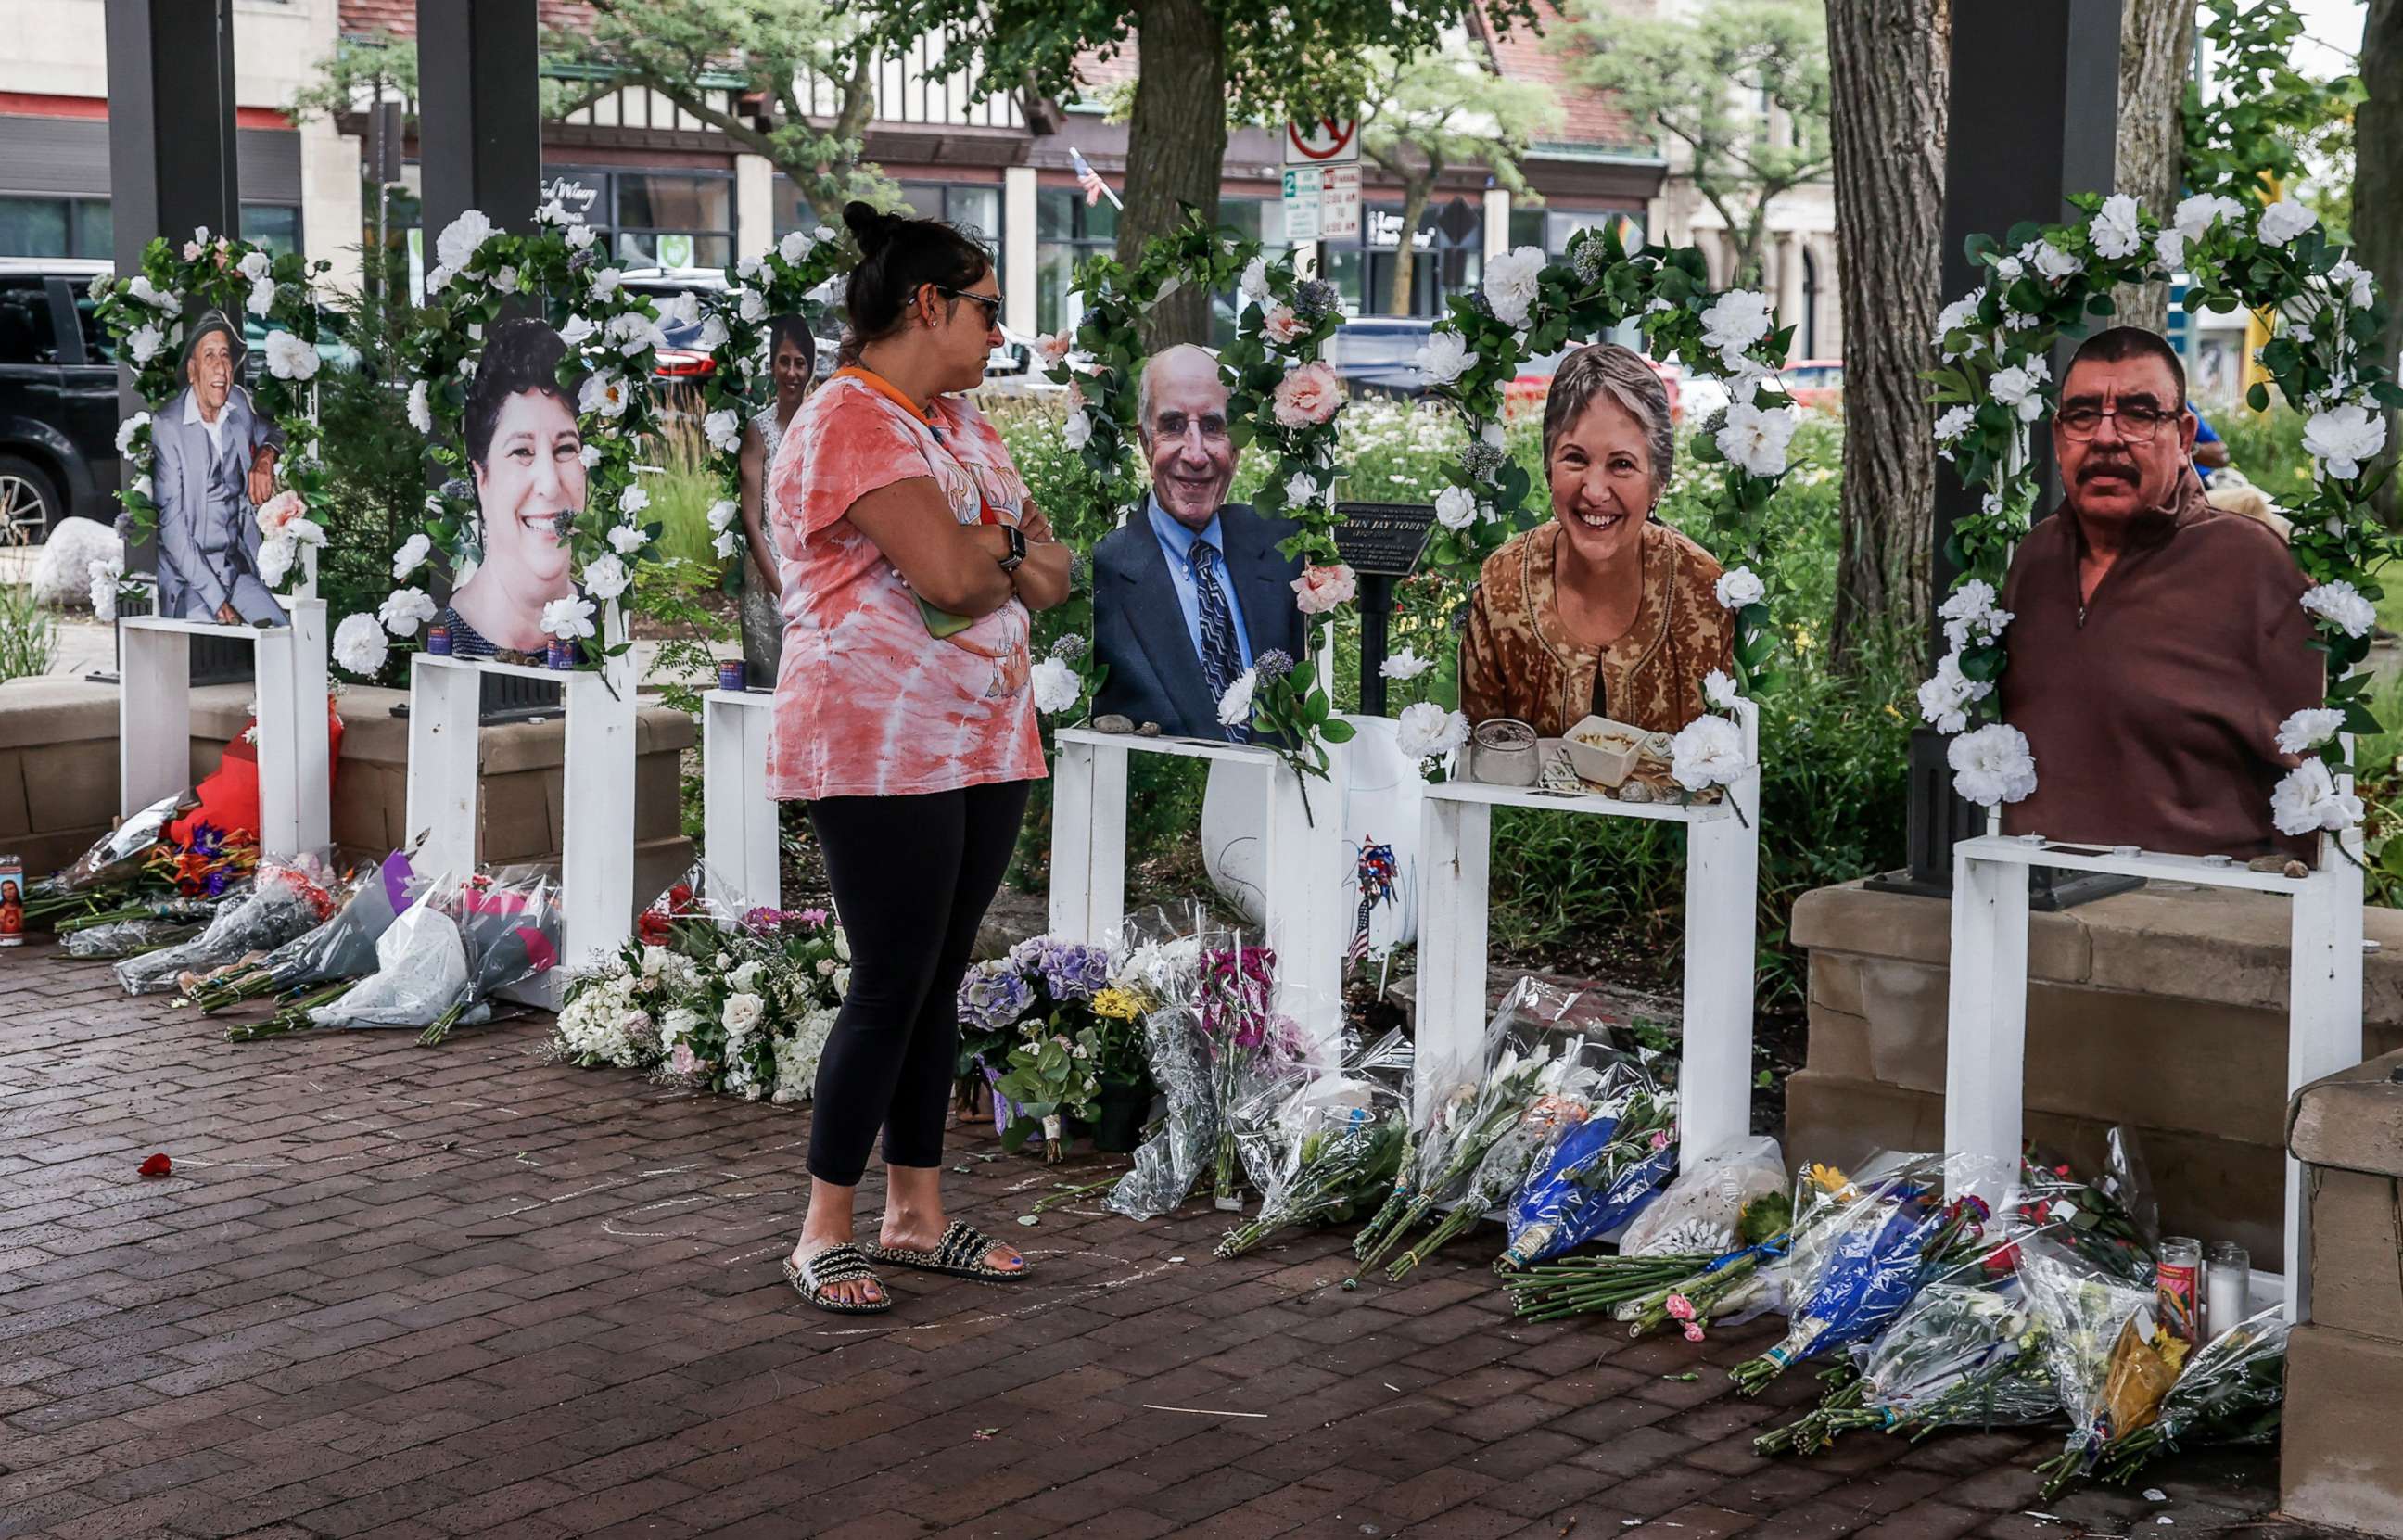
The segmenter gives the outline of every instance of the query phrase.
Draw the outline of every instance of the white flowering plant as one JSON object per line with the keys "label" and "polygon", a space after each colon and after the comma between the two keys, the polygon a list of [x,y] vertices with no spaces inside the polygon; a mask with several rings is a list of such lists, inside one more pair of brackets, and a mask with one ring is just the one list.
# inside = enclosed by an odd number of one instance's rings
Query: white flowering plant
{"label": "white flowering plant", "polygon": [[[604,245],[589,227],[570,225],[564,209],[555,201],[539,211],[531,234],[498,229],[483,213],[470,208],[439,233],[420,324],[401,339],[401,354],[413,380],[426,386],[422,395],[412,388],[409,410],[429,427],[430,452],[447,475],[441,489],[428,499],[424,534],[455,574],[480,561],[475,499],[464,433],[467,394],[488,327],[531,308],[554,325],[568,348],[560,367],[563,386],[580,377],[577,413],[586,466],[586,508],[566,534],[578,581],[593,562],[614,554],[628,567],[661,561],[656,543],[662,526],[637,517],[649,499],[637,483],[643,447],[657,432],[652,378],[660,334],[659,303],[626,287]],[[582,649],[588,667],[619,656],[631,646],[617,620],[621,604],[614,598],[603,605],[602,645]],[[672,585],[631,585],[633,606],[677,621],[688,616]]]}
{"label": "white flowering plant", "polygon": [[101,274],[89,284],[96,323],[109,336],[147,409],[120,427],[118,449],[127,463],[118,499],[139,538],[147,539],[156,529],[157,508],[149,477],[152,416],[185,388],[182,359],[190,318],[216,310],[238,326],[254,317],[268,326],[263,367],[244,385],[258,414],[275,423],[285,439],[277,456],[277,481],[300,498],[311,521],[324,528],[332,496],[317,449],[315,387],[319,315],[313,286],[332,264],[263,248],[201,229],[181,243],[160,235],[145,247],[138,273],[123,276]]}
{"label": "white flowering plant", "polygon": [[728,592],[739,588],[746,534],[740,518],[740,452],[743,426],[771,395],[771,320],[780,315],[798,315],[815,327],[830,308],[818,293],[857,263],[856,246],[834,229],[821,225],[809,231],[790,231],[760,257],[745,257],[725,271],[726,288],[698,300],[699,343],[711,354],[712,367],[702,384],[704,434],[714,455],[722,495],[711,520],[716,554],[728,563],[722,579]]}
{"label": "white flowering plant", "polygon": [[[1938,451],[1980,497],[1978,510],[1955,522],[1949,551],[1961,572],[1941,609],[1949,648],[1920,693],[1923,717],[1956,740],[1951,751],[1957,790],[1985,807],[2021,799],[2035,788],[2037,770],[2023,735],[1995,728],[2010,616],[1996,602],[2014,547],[2029,529],[2041,486],[2032,437],[2058,395],[2044,360],[2055,346],[2112,313],[2111,287],[2187,274],[2188,312],[2252,310],[2278,317],[2281,332],[2260,350],[2259,362],[2288,403],[2307,417],[2303,447],[2313,462],[2310,493],[2292,509],[2291,555],[2313,587],[2301,600],[2327,661],[2325,709],[2309,714],[2311,733],[2281,731],[2276,752],[2313,756],[2279,787],[2275,822],[2290,835],[2357,825],[2358,802],[2339,792],[2334,777],[2348,773],[2346,735],[2379,732],[2365,670],[2381,589],[2372,575],[2403,548],[2368,506],[2385,439],[2383,411],[2403,406],[2403,394],[2377,354],[2387,312],[2367,270],[2330,240],[2305,208],[2287,201],[2253,204],[2216,193],[2187,197],[2163,221],[2126,194],[2072,198],[2082,217],[2066,225],[2020,224],[2003,237],[1972,236],[1967,252],[1985,275],[1977,290],[1944,307],[1934,340]],[[2257,412],[2270,407],[2269,385],[2255,382],[2246,400]],[[2311,773],[2317,765],[2327,774],[2326,795]]]}
{"label": "white flowering plant", "polygon": [[[1466,427],[1466,440],[1437,497],[1438,521],[1424,561],[1467,584],[1487,558],[1513,534],[1540,521],[1534,479],[1503,450],[1505,393],[1523,362],[1633,321],[1651,357],[1678,356],[1691,368],[1724,381],[1730,401],[1692,440],[1697,459],[1723,468],[1722,492],[1709,505],[1710,528],[1694,534],[1732,571],[1763,569],[1771,501],[1790,466],[1789,447],[1799,414],[1778,377],[1789,352],[1794,328],[1778,326],[1771,299],[1754,291],[1714,291],[1699,248],[1649,249],[1610,225],[1576,233],[1560,261],[1530,246],[1491,260],[1479,293],[1453,298],[1422,356],[1432,396],[1452,406]],[[1772,687],[1775,644],[1769,604],[1756,583],[1737,603],[1721,594],[1735,617],[1734,681],[1748,695]]]}

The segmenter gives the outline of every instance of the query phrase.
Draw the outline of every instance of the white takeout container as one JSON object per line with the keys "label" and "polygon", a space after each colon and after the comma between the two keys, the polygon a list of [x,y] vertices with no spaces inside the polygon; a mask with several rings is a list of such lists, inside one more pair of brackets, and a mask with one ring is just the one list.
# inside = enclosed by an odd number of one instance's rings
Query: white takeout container
{"label": "white takeout container", "polygon": [[[1646,735],[1642,728],[1597,715],[1589,715],[1573,725],[1563,736],[1563,743],[1577,774],[1584,780],[1615,789],[1623,784],[1637,766]],[[1603,747],[1580,741],[1580,735],[1589,733],[1598,736],[1613,736],[1626,740],[1622,747]]]}

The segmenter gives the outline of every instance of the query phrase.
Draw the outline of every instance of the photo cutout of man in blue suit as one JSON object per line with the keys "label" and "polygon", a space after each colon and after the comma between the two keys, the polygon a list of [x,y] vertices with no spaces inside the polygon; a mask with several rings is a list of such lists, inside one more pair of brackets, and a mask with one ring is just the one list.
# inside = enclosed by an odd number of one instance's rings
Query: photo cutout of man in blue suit
{"label": "photo cutout of man in blue suit", "polygon": [[1216,704],[1229,686],[1262,654],[1275,648],[1297,659],[1304,655],[1305,623],[1291,585],[1303,569],[1300,557],[1281,555],[1278,545],[1298,531],[1292,520],[1263,519],[1247,506],[1225,504],[1238,455],[1229,433],[1229,391],[1214,356],[1200,347],[1183,344],[1151,357],[1142,374],[1138,394],[1138,432],[1153,479],[1146,503],[1094,548],[1093,599],[1096,653],[1108,669],[1095,701],[1095,713],[1158,724],[1165,735],[1250,741],[1248,727],[1220,725]]}
{"label": "photo cutout of man in blue suit", "polygon": [[258,413],[238,381],[243,351],[239,331],[222,312],[211,312],[195,324],[184,358],[186,387],[156,413],[152,425],[159,613],[168,617],[231,624],[286,624],[289,618],[259,575],[258,552],[264,540],[255,517],[257,507],[275,494],[274,463],[285,438],[277,425]]}

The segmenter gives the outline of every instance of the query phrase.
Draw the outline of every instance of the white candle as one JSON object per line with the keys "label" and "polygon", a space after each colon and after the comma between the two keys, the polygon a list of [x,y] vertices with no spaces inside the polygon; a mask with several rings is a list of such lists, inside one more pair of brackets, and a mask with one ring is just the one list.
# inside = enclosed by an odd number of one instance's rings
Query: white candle
{"label": "white candle", "polygon": [[2207,1334],[2215,1338],[2240,1324],[2248,1315],[2249,1256],[2243,1248],[2227,1242],[2211,1246],[2207,1264],[2205,1320]]}

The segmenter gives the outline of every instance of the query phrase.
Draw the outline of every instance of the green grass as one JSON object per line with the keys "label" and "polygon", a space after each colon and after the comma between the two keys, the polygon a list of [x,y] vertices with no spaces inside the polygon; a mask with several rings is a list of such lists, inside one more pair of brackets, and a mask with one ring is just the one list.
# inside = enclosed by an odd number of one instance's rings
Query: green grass
{"label": "green grass", "polygon": [[724,493],[715,470],[715,459],[695,423],[664,424],[658,438],[662,474],[646,478],[644,484],[652,498],[646,512],[664,525],[658,546],[662,555],[709,573],[721,574],[726,563],[715,554],[707,511]]}

